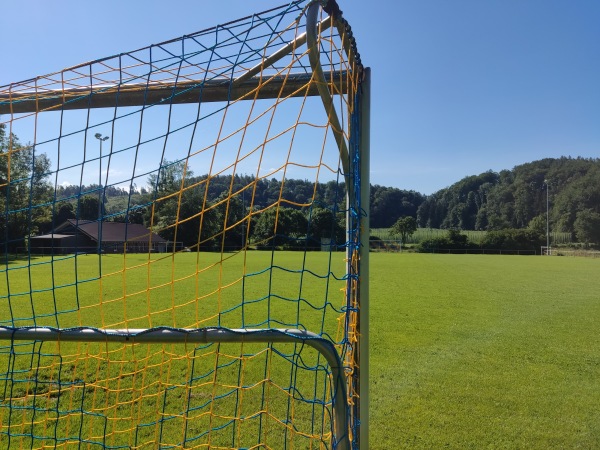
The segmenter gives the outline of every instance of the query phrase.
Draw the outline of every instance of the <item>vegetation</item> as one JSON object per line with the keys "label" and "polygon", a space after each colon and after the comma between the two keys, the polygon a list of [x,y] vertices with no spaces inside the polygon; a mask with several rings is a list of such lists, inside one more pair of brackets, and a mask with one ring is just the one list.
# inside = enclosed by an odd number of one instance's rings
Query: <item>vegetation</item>
{"label": "vegetation", "polygon": [[586,243],[600,243],[600,213],[590,209],[583,209],[577,213],[573,226],[575,234],[579,242]]}
{"label": "vegetation", "polygon": [[[597,326],[600,259],[493,256],[478,255],[378,254],[371,255],[371,317],[370,342],[371,448],[598,448],[600,444],[600,393],[596,384],[600,374],[600,348],[597,344]],[[80,422],[82,414],[72,414],[60,421],[42,422],[46,414],[54,420],[56,408],[88,407],[93,401],[106,414],[116,417],[136,407],[133,417],[150,422],[155,419],[157,403],[153,396],[161,383],[149,382],[166,376],[161,367],[164,350],[155,355],[137,350],[145,359],[145,378],[134,375],[141,368],[123,361],[134,355],[125,351],[114,352],[113,363],[104,366],[99,362],[108,350],[94,343],[85,350],[98,357],[65,364],[63,372],[39,371],[36,383],[16,382],[11,393],[15,398],[28,388],[28,403],[21,405],[23,416],[13,414],[14,423],[28,419],[26,406],[38,401],[38,437],[54,431],[52,427],[58,423],[57,436],[64,436],[66,422],[75,430],[103,435],[105,423],[91,416]],[[184,309],[154,308],[167,298],[176,305],[188,304],[198,286],[185,273],[196,264],[196,253],[177,254],[174,267],[170,258],[155,261],[148,270],[144,263],[148,255],[102,256],[103,271],[112,275],[102,280],[103,320],[88,301],[99,296],[97,257],[78,257],[78,287],[84,318],[91,324],[133,328],[172,322],[183,327],[193,325],[198,318],[207,326],[217,321],[203,309],[212,297],[196,303],[198,317],[186,313]],[[39,257],[30,268],[16,260],[8,274],[15,292],[26,292],[34,281],[36,310],[42,316],[53,303],[53,282],[57,287],[56,300],[65,312],[60,318],[68,325],[78,325],[80,316],[74,308],[74,258],[55,262],[54,278],[41,275],[52,267]],[[229,258],[220,280],[217,265],[205,274],[210,285],[198,285],[208,294],[221,284],[229,286],[247,263],[250,273],[270,262],[271,252],[252,252],[247,260]],[[228,308],[232,300],[239,300],[239,281],[219,298],[227,312],[221,319],[228,326],[241,320],[241,311]],[[130,420],[112,421],[108,431],[117,431],[110,444],[128,446]],[[159,408],[174,414],[182,408],[181,389],[176,388],[160,399]],[[113,391],[80,381],[109,374],[116,370],[120,397]],[[160,423],[163,442],[179,442],[183,426],[175,420]],[[285,271],[274,271],[274,293],[286,292],[298,275]],[[294,252],[275,252],[275,263],[282,267],[298,267],[301,254]],[[274,383],[290,376],[289,367],[274,357],[269,379]],[[252,327],[263,320],[262,303],[247,306],[245,324]],[[0,353],[1,366],[19,369],[26,353]],[[262,389],[244,391],[244,412],[261,405]],[[302,285],[304,298],[323,297],[323,285],[315,279]],[[251,298],[262,298],[269,283],[247,285]],[[187,436],[200,435],[211,424],[200,416]],[[307,256],[321,262],[322,271],[329,271],[328,253],[314,252]],[[298,312],[295,305],[281,312],[284,322],[295,323]],[[219,378],[221,385],[237,381],[238,365]],[[219,411],[230,411],[236,401],[236,396],[222,396]],[[311,425],[300,421],[305,411],[295,411],[295,426],[310,433]],[[140,436],[150,442],[158,427],[140,427]],[[29,296],[14,297],[13,308],[28,308]],[[75,344],[61,343],[67,361],[76,354]],[[186,373],[186,358],[172,366],[173,376]],[[128,292],[127,309],[129,319],[118,313],[123,293]],[[280,402],[285,416],[286,396],[270,398],[270,408],[277,408]],[[248,365],[247,379],[264,379],[263,359],[255,376]],[[198,387],[191,407],[202,407],[204,390]],[[219,254],[200,253],[208,265],[219,262]],[[231,442],[231,430],[225,437],[214,433],[212,444]],[[39,325],[55,325],[56,316],[40,317]],[[48,365],[53,347],[46,344],[42,362]],[[175,355],[191,350],[171,345],[167,351]],[[332,299],[340,293],[338,284],[328,287]],[[343,270],[343,257],[335,260],[335,271]],[[252,436],[252,418],[248,418],[244,430]],[[56,394],[59,375],[64,383],[61,395]],[[221,355],[241,350],[222,346]],[[321,321],[316,320],[307,327],[321,327]],[[154,289],[144,289],[150,278]],[[271,429],[276,431],[278,423],[273,419]],[[277,449],[276,437],[268,441]],[[125,263],[127,277],[120,276]],[[208,399],[213,387],[208,383]]]}
{"label": "vegetation", "polygon": [[[4,124],[0,124],[0,193],[0,233],[3,250],[9,252],[24,245],[27,236],[48,230],[48,223],[51,219],[49,203],[51,196],[51,188],[47,181],[47,175],[50,165],[50,160],[44,154],[36,155],[30,145],[21,144],[17,136],[7,132]],[[36,208],[29,208],[34,204]]]}
{"label": "vegetation", "polygon": [[427,252],[443,250],[453,251],[473,249],[477,248],[477,245],[469,241],[468,236],[455,229],[449,229],[445,236],[428,239],[421,242],[418,247],[419,251],[423,252]]}
{"label": "vegetation", "polygon": [[[424,240],[443,236],[447,235],[448,230],[444,229],[417,228],[414,234],[408,237],[407,238],[405,244],[418,244]],[[385,228],[383,229],[371,229],[371,236],[380,239],[384,241],[388,241],[397,239],[397,235],[389,228]],[[486,233],[485,231],[461,230],[461,233],[467,235],[470,241],[479,243],[480,241]]]}
{"label": "vegetation", "polygon": [[[52,186],[49,181],[52,164],[45,154],[35,154],[31,146],[21,144],[17,136],[7,135],[4,124],[0,124],[0,233],[2,237],[4,254],[8,254],[27,247],[28,237],[48,233],[68,219],[93,220],[114,221],[143,224],[156,231],[166,240],[181,242],[187,246],[209,249],[223,248],[233,250],[244,245],[248,235],[264,246],[283,246],[282,235],[290,235],[284,246],[295,247],[295,238],[306,237],[312,246],[318,246],[323,237],[340,243],[345,241],[344,227],[340,225],[345,207],[345,190],[343,184],[332,181],[325,183],[313,183],[291,179],[281,182],[277,180],[257,180],[245,175],[208,177],[195,175],[181,162],[164,161],[158,171],[149,175],[146,187],[131,191],[118,187],[93,184],[86,186]],[[255,213],[269,208],[265,218],[260,221]],[[199,205],[203,206],[204,214],[199,214]],[[231,192],[243,193],[232,197]],[[281,199],[278,208],[272,207]]]}
{"label": "vegetation", "polygon": [[532,229],[506,229],[487,232],[480,240],[478,244],[469,240],[468,236],[455,229],[450,229],[445,236],[438,237],[421,241],[417,249],[422,252],[436,252],[440,250],[446,250],[449,252],[457,252],[461,253],[466,250],[474,251],[479,249],[483,250],[514,251],[520,252],[524,251],[532,254],[536,254],[540,253],[541,246],[545,243],[545,236]]}
{"label": "vegetation", "polygon": [[[417,231],[406,240],[406,244],[419,244],[425,240],[435,238],[447,236],[449,230],[441,229],[417,228]],[[550,241],[552,245],[575,246],[571,233],[550,231]],[[398,238],[388,227],[384,229],[371,229],[371,236],[379,239],[383,241],[392,241]],[[459,230],[461,234],[467,235],[469,241],[480,246],[488,231],[463,230]],[[545,228],[543,234],[545,233]]]}
{"label": "vegetation", "polygon": [[375,253],[371,257],[371,302],[371,368],[371,443],[373,448],[533,448],[600,448],[600,412],[597,407],[600,397],[596,382],[600,376],[600,348],[597,344],[597,319],[600,315],[598,300],[600,259],[469,255],[448,255]]}
{"label": "vegetation", "polygon": [[417,223],[414,217],[410,216],[399,218],[391,228],[390,232],[396,235],[400,235],[401,240],[404,244],[409,237],[413,235],[417,230]]}
{"label": "vegetation", "polygon": [[376,184],[371,186],[370,191],[370,224],[372,228],[386,228],[390,227],[399,219],[403,217],[412,217],[416,218],[418,209],[427,197],[417,192],[382,186]]}
{"label": "vegetation", "polygon": [[[342,241],[337,224],[339,213],[345,210],[345,186],[337,181],[322,183],[291,179],[256,179],[245,175],[208,177],[204,175],[196,176],[180,162],[164,161],[158,171],[148,177],[146,186],[129,190],[114,186],[52,186],[49,182],[51,163],[45,154],[36,154],[30,146],[21,144],[17,136],[10,134],[0,125],[0,210],[4,213],[0,226],[0,235],[4,236],[6,252],[25,246],[27,237],[49,232],[66,219],[97,220],[99,210],[103,220],[125,221],[153,227],[166,239],[211,248],[224,246],[234,248],[244,242],[244,237],[256,224],[255,220],[238,223],[248,213],[270,208],[280,200],[280,207],[303,212],[304,218],[299,222],[307,226],[306,231],[290,230],[291,235],[303,235],[317,242],[324,237]],[[370,192],[370,222],[372,228],[389,228],[406,243],[414,231],[412,220],[421,228],[454,229],[464,231],[534,230],[541,235],[549,210],[549,228],[554,232],[566,233],[581,243],[600,245],[600,159],[565,158],[550,158],[525,164],[497,173],[491,171],[464,178],[456,183],[429,196],[415,192],[372,184]],[[208,211],[201,219],[192,205],[204,204]],[[283,221],[275,234],[287,234]],[[293,211],[283,211],[282,218],[294,215]],[[264,229],[255,238],[259,241],[264,240]],[[202,220],[203,236],[196,236]],[[230,197],[231,192],[243,193],[235,198]],[[179,218],[177,233],[172,225]],[[323,214],[331,216],[323,222]]]}
{"label": "vegetation", "polygon": [[600,159],[568,158],[564,157],[557,159],[545,159],[517,166],[511,170],[504,170],[498,173],[489,171],[479,175],[466,177],[449,187],[441,190],[428,197],[419,207],[417,214],[418,226],[436,228],[455,228],[465,230],[479,230],[526,229],[533,223],[544,221],[548,207],[550,215],[550,226],[552,230],[574,234],[579,239],[591,239],[584,230],[594,228],[597,218],[594,214],[600,214]]}

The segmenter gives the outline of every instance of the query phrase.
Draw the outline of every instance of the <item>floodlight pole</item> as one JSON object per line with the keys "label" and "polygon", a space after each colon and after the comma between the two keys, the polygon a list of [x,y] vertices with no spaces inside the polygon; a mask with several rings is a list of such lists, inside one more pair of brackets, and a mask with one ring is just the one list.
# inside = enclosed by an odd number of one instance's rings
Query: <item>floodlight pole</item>
{"label": "floodlight pole", "polygon": [[95,138],[99,140],[99,180],[98,187],[99,191],[98,212],[98,218],[97,216],[98,224],[98,240],[97,251],[100,256],[101,253],[101,216],[103,195],[102,182],[102,146],[103,142],[109,139],[109,136],[103,136],[99,133],[95,133]]}
{"label": "floodlight pole", "polygon": [[547,212],[546,217],[546,249],[547,255],[550,255],[549,234],[549,187],[548,180],[544,180],[544,184],[546,185],[546,194],[547,192],[546,199]]}

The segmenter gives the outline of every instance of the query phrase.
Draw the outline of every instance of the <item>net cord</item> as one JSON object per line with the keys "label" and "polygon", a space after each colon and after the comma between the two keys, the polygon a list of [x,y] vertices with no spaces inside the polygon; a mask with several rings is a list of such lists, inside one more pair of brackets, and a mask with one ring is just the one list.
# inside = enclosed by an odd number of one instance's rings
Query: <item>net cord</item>
{"label": "net cord", "polygon": [[192,343],[196,344],[223,343],[302,343],[312,347],[325,357],[331,369],[333,388],[332,405],[335,417],[334,426],[333,448],[341,450],[350,450],[350,443],[346,425],[349,412],[344,374],[344,367],[334,345],[329,341],[312,332],[298,329],[237,329],[215,328],[186,329],[166,327],[158,327],[150,329],[101,329],[89,327],[79,327],[64,329],[49,327],[0,327],[0,340],[23,341],[117,342],[134,344],[149,343],[153,344],[168,343]]}

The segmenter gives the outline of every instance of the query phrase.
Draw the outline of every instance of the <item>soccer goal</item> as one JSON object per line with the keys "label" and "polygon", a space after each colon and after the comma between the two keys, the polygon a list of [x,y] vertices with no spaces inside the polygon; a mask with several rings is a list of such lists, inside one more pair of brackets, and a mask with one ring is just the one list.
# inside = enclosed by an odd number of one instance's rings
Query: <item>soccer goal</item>
{"label": "soccer goal", "polygon": [[159,448],[320,448],[368,448],[368,351],[369,69],[363,67],[350,28],[334,0],[303,0],[183,37],[0,87],[0,382],[0,444],[6,448],[154,449]]}

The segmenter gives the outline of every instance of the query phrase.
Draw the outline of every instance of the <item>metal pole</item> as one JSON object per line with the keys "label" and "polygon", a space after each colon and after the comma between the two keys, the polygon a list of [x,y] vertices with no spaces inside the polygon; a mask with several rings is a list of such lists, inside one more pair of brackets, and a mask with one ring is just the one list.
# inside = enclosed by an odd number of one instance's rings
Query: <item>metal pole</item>
{"label": "metal pole", "polygon": [[236,329],[214,328],[184,329],[164,327],[149,329],[104,329],[85,327],[62,329],[47,327],[0,327],[0,340],[53,341],[89,342],[147,343],[151,344],[170,343],[299,343],[309,345],[324,356],[331,370],[332,380],[332,406],[334,414],[334,442],[332,447],[341,450],[351,450],[346,422],[348,415],[348,406],[343,365],[333,343],[312,332],[296,329]]}
{"label": "metal pole", "polygon": [[[369,187],[369,147],[370,97],[369,74],[363,81],[360,116],[360,165],[361,189],[360,198],[362,211],[357,211],[360,216],[360,226],[359,235],[361,247],[358,251],[360,272],[358,299],[359,315],[357,330],[360,340],[357,358],[358,362],[358,378],[359,390],[358,419],[360,423],[358,441],[361,448],[368,449],[368,395],[366,391],[368,387],[368,279],[369,227],[368,223]],[[333,102],[323,71],[320,60],[319,43],[319,28],[317,17],[320,6],[316,1],[309,5],[306,11],[306,40],[309,58],[318,89],[338,147],[347,189],[347,224],[350,223],[350,209],[358,203],[352,184],[350,158],[349,152]],[[352,254],[347,254],[349,274],[352,261]]]}
{"label": "metal pole", "polygon": [[[263,75],[250,78],[242,82],[217,79],[163,82],[159,83],[128,83],[111,85],[91,86],[83,88],[66,88],[62,89],[24,92],[17,94],[0,92],[0,115],[34,112],[100,108],[110,108],[131,106],[183,104],[193,103],[224,102],[239,100],[250,100],[313,96],[321,95],[318,89],[317,83],[311,83],[313,75],[309,73],[299,73],[273,76]],[[339,71],[325,72],[325,78],[344,92],[348,92],[347,74]]]}
{"label": "metal pole", "polygon": [[[318,37],[319,31],[317,27],[323,23],[318,21],[317,17],[320,6],[318,3],[311,3],[308,7],[306,14],[307,19],[306,24],[306,39],[308,50],[308,54],[318,90],[330,122],[332,131],[338,147],[343,170],[347,186],[350,186],[350,162],[349,153],[337,113],[334,106],[332,97],[321,64]],[[350,197],[351,204],[354,204],[354,198]],[[347,189],[348,193],[353,194],[351,189]]]}
{"label": "metal pole", "polygon": [[99,153],[99,180],[98,187],[99,191],[98,212],[98,218],[97,216],[98,224],[98,242],[97,251],[100,256],[101,253],[101,225],[103,190],[101,187],[102,185],[102,173],[101,175],[102,167],[102,146],[103,142],[109,139],[109,136],[103,136],[99,133],[95,133],[95,138],[99,140],[99,144],[100,148]]}
{"label": "metal pole", "polygon": [[547,180],[543,180],[546,185],[547,199],[547,205],[546,236],[546,243],[546,247],[547,255],[550,255],[549,234],[549,185]]}
{"label": "metal pole", "polygon": [[359,432],[359,442],[360,448],[367,449],[369,448],[369,372],[369,288],[370,216],[370,114],[371,88],[371,68],[364,68],[364,77],[360,85],[360,140],[359,144],[360,148],[361,204],[360,238],[361,246],[359,252],[360,259],[359,302],[359,383],[360,387],[359,410],[360,427]]}
{"label": "metal pole", "polygon": [[[271,55],[267,57],[258,64],[251,68],[245,73],[232,81],[232,86],[238,85],[251,79],[251,78],[272,65],[276,62],[292,53],[296,49],[302,46],[307,40],[307,33],[303,33]],[[327,19],[319,24],[321,31],[328,29],[332,24],[332,20],[327,20]]]}

